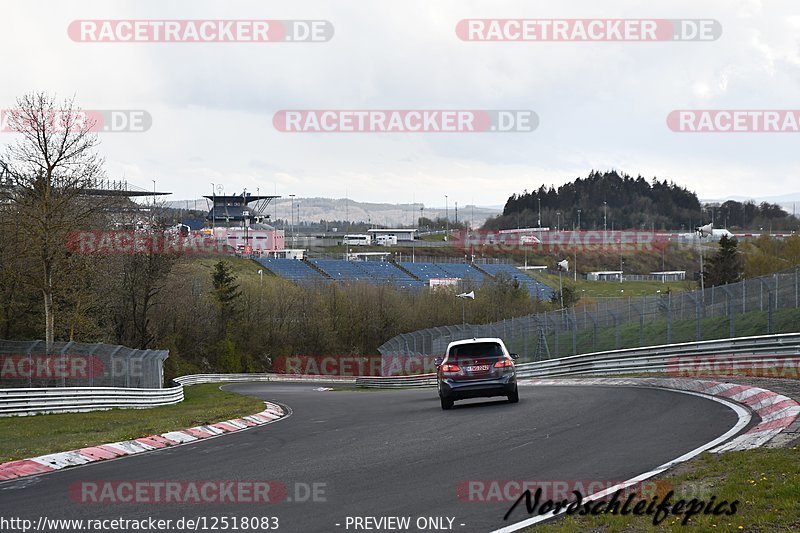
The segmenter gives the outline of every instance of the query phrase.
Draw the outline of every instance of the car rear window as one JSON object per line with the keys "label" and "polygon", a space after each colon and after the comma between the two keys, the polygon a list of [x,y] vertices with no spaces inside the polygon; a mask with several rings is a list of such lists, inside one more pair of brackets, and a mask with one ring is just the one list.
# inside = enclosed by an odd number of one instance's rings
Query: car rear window
{"label": "car rear window", "polygon": [[505,355],[501,346],[497,343],[487,342],[481,343],[473,343],[454,346],[450,350],[449,355],[449,359],[459,361],[463,359],[469,359],[477,357],[486,358],[497,359],[501,358]]}

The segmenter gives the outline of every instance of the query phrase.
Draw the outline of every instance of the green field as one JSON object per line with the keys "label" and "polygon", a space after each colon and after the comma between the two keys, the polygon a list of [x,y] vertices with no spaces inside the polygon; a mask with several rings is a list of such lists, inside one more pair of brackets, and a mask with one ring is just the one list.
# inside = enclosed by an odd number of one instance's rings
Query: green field
{"label": "green field", "polygon": [[181,404],[147,409],[118,409],[85,413],[70,413],[0,418],[0,463],[7,461],[130,439],[208,424],[257,413],[263,410],[264,402],[257,399],[219,390],[219,384],[203,384],[184,387],[185,399]]}
{"label": "green field", "polygon": [[[692,498],[708,503],[713,495],[716,502],[738,500],[736,513],[730,516],[717,516],[701,513],[692,517],[683,525],[684,516],[669,515],[656,529],[660,531],[685,532],[733,531],[760,532],[792,532],[800,530],[800,467],[798,447],[779,449],[760,449],[738,452],[728,452],[721,455],[706,453],[691,461],[676,468],[660,478],[657,493],[661,501],[669,490],[674,490],[673,503],[681,499],[689,502]],[[595,517],[570,516],[527,530],[531,532],[560,533],[583,531],[610,533],[621,532],[647,532],[654,531],[653,516],[626,516],[603,514]]]}
{"label": "green field", "polygon": [[[562,278],[563,283],[575,288],[578,295],[583,298],[641,296],[661,294],[668,290],[672,292],[698,289],[696,282],[691,281],[669,282],[665,283],[658,281],[625,281],[621,282],[597,281],[589,281],[581,279],[574,281],[572,275],[566,274]],[[557,275],[527,271],[526,273],[533,278],[539,280],[558,291],[559,285],[559,279]]]}
{"label": "green field", "polygon": [[[443,242],[446,240],[444,239],[445,235],[444,232],[439,234],[429,234],[421,236],[419,240],[433,242]],[[461,254],[460,250],[458,253]]]}

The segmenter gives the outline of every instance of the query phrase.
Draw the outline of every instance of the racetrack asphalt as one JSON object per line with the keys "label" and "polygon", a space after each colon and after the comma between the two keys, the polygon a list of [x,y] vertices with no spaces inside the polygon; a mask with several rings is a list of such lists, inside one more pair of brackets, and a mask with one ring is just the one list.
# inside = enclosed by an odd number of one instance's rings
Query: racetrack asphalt
{"label": "racetrack asphalt", "polygon": [[[228,390],[280,403],[294,411],[289,417],[273,424],[186,445],[12,481],[0,483],[0,517],[38,520],[40,516],[59,519],[140,519],[148,517],[167,519],[232,516],[278,517],[278,531],[293,532],[367,531],[348,524],[347,517],[410,517],[410,531],[420,531],[415,522],[422,517],[452,517],[452,531],[485,532],[530,517],[520,504],[507,522],[502,519],[512,502],[466,501],[462,490],[471,480],[622,481],[657,467],[720,436],[736,424],[737,416],[728,406],[700,397],[653,388],[564,386],[520,387],[520,402],[512,405],[501,399],[459,401],[451,411],[441,411],[435,389],[382,391],[316,390],[325,384],[247,383],[222,386]],[[200,480],[274,480],[286,486],[289,501],[253,504],[141,503],[82,503],[74,491],[80,482]],[[310,488],[316,487],[317,498],[309,497]]]}

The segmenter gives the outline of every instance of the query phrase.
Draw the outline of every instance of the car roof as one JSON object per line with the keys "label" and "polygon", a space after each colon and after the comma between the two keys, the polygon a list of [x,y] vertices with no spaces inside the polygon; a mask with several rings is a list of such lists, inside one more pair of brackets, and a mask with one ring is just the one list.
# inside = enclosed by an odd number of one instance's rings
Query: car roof
{"label": "car roof", "polygon": [[461,345],[481,343],[491,343],[489,342],[497,343],[503,346],[505,346],[501,338],[473,338],[471,339],[466,339],[452,342],[448,344],[447,351],[449,352],[450,348]]}

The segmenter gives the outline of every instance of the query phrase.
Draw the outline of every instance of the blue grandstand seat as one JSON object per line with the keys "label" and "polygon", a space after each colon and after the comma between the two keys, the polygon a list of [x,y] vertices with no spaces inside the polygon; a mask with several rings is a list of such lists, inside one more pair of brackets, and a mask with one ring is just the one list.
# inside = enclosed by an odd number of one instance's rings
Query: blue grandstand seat
{"label": "blue grandstand seat", "polygon": [[384,282],[390,282],[399,286],[418,286],[419,282],[390,262],[380,261],[356,261],[334,260],[311,260],[312,263],[336,280]]}
{"label": "blue grandstand seat", "polygon": [[291,259],[263,258],[259,258],[255,260],[277,275],[295,281],[318,281],[326,279],[320,273],[312,268],[302,260]]}
{"label": "blue grandstand seat", "polygon": [[[379,261],[363,261],[323,260],[310,260],[313,265],[326,273],[335,281],[364,281],[376,283],[389,283],[398,288],[419,289],[426,287],[431,278],[462,278],[467,286],[480,287],[484,281],[484,275],[478,270],[470,265],[461,263],[434,263],[404,262],[399,264],[419,279],[414,279],[406,272],[391,262]],[[259,258],[258,262],[277,275],[299,283],[331,281],[304,261],[289,259]],[[547,300],[554,295],[553,288],[531,278],[514,266],[505,264],[487,264],[480,267],[493,277],[505,273],[517,280],[527,288],[532,298]]]}

